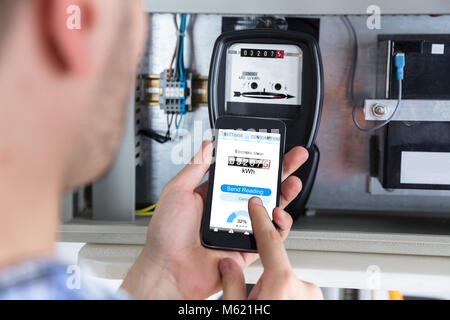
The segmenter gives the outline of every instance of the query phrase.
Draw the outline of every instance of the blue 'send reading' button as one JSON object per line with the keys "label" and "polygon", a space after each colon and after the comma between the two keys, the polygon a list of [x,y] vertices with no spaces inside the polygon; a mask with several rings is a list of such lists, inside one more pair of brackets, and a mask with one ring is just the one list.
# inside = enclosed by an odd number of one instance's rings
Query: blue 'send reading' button
{"label": "blue 'send reading' button", "polygon": [[244,194],[258,196],[270,196],[272,192],[270,189],[264,188],[250,187],[246,186],[226,185],[225,184],[221,186],[222,193],[223,192],[231,193]]}

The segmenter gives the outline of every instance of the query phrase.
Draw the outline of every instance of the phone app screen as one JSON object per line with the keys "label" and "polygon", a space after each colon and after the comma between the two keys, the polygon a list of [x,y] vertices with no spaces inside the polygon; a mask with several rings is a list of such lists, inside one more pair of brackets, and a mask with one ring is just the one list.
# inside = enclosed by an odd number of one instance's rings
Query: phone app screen
{"label": "phone app screen", "polygon": [[216,232],[243,233],[248,235],[252,233],[252,228],[248,210],[248,201],[252,196],[260,197],[272,220],[272,211],[276,206],[277,196],[280,147],[281,135],[277,133],[232,130],[228,129],[219,129],[216,150],[214,185],[212,199],[210,229]]}

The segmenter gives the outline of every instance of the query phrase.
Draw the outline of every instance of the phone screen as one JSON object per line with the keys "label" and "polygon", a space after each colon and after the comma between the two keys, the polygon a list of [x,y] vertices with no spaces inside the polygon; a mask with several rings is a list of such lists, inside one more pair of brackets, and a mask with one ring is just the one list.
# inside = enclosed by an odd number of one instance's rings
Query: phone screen
{"label": "phone screen", "polygon": [[252,228],[248,210],[248,201],[251,197],[257,196],[261,199],[271,218],[273,209],[277,206],[278,189],[278,180],[280,161],[281,134],[270,132],[243,131],[227,129],[219,129],[217,137],[215,166],[214,183],[211,208],[210,229],[215,232],[242,233],[248,235],[252,234]]}

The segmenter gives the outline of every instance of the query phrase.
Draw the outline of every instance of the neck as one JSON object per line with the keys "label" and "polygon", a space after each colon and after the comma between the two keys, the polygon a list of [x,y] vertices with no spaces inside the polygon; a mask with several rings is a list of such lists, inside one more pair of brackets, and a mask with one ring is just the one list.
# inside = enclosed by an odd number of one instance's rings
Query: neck
{"label": "neck", "polygon": [[13,264],[28,259],[51,257],[54,252],[54,246],[57,236],[59,218],[60,194],[57,183],[52,183],[52,177],[44,177],[38,172],[31,173],[27,170],[16,170],[0,165],[0,267]]}

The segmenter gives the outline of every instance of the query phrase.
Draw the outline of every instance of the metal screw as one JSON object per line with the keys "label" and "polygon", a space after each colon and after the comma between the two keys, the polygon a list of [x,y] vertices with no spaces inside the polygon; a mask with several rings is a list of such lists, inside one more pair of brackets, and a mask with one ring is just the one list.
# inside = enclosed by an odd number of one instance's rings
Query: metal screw
{"label": "metal screw", "polygon": [[377,117],[381,117],[385,116],[388,112],[388,108],[385,106],[381,105],[377,103],[372,106],[372,110],[373,114]]}

